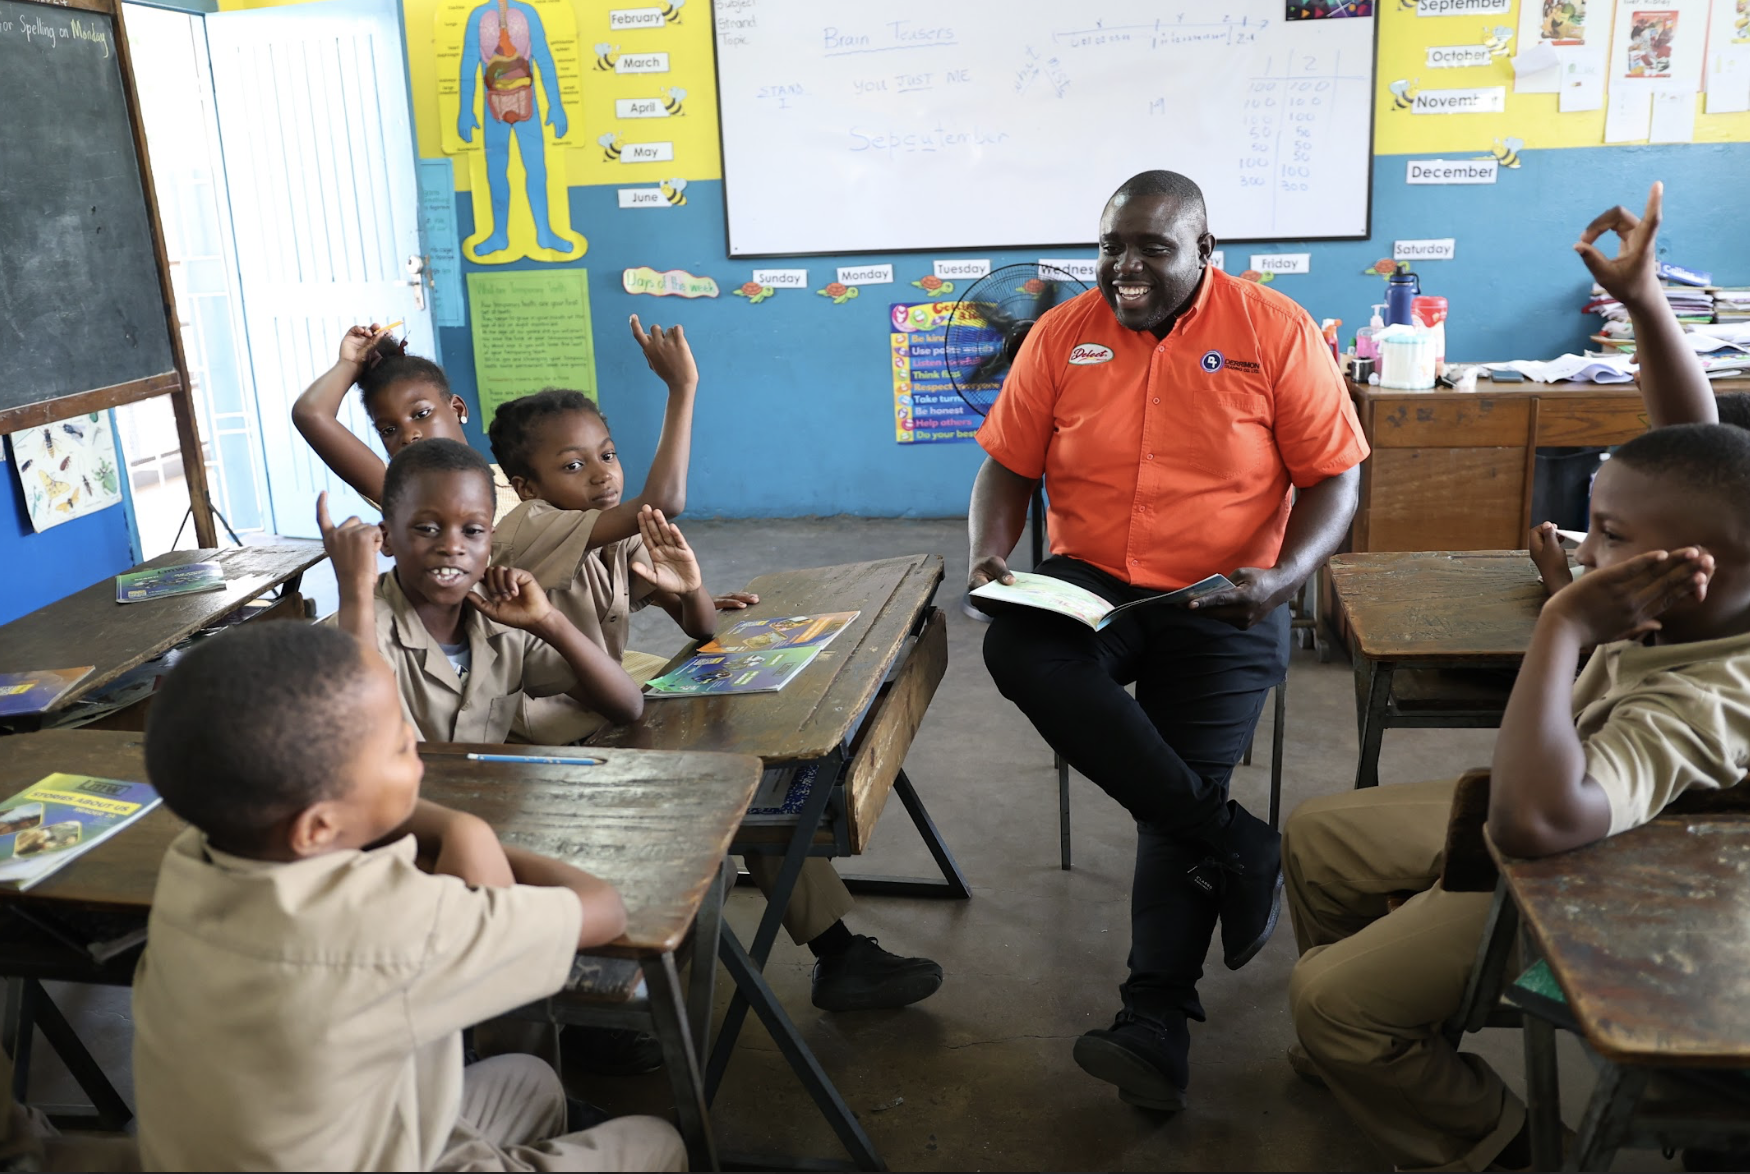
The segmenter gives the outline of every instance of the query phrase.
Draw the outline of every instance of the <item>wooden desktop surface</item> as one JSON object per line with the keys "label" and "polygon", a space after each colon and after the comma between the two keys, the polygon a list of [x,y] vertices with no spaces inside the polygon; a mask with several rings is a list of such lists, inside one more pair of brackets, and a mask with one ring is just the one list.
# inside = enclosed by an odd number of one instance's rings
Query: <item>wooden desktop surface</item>
{"label": "wooden desktop surface", "polygon": [[[643,717],[633,725],[608,729],[595,736],[595,745],[648,749],[725,751],[758,755],[769,765],[817,761],[842,746],[870,707],[944,575],[941,556],[921,554],[883,560],[775,573],[755,579],[745,588],[760,595],[760,603],[742,612],[727,613],[721,622],[856,610],[862,613],[794,679],[777,693],[711,697],[647,697]],[[673,662],[690,656],[691,646]]]}
{"label": "wooden desktop surface", "polygon": [[1509,889],[1591,1045],[1605,1058],[1620,1064],[1750,1067],[1750,875],[1750,815],[1667,815],[1639,828],[1572,852],[1537,860],[1498,859]]}
{"label": "wooden desktop surface", "polygon": [[[423,797],[486,819],[505,842],[572,863],[614,883],[629,910],[627,931],[613,943],[591,953],[643,955],[677,949],[718,871],[754,792],[762,769],[758,758],[740,755],[425,743]],[[0,893],[0,902],[54,903],[144,912],[149,909],[161,859],[184,824],[162,806],[23,894]],[[139,734],[58,729],[6,738],[0,765],[0,797],[16,792],[55,770],[134,780],[144,779],[143,748]],[[473,762],[465,757],[468,751],[598,757],[602,763],[587,767]]]}
{"label": "wooden desktop surface", "polygon": [[205,561],[219,561],[227,578],[225,589],[127,604],[116,603],[114,577],[109,577],[0,627],[0,670],[9,672],[93,665],[93,670],[56,704],[59,709],[169,649],[199,630],[326,558],[321,542],[307,541],[264,546],[172,551],[132,569],[156,568]]}
{"label": "wooden desktop surface", "polygon": [[1367,659],[1402,662],[1518,662],[1526,650],[1547,592],[1525,550],[1346,553],[1331,557],[1329,571],[1334,592],[1344,612],[1351,642]]}

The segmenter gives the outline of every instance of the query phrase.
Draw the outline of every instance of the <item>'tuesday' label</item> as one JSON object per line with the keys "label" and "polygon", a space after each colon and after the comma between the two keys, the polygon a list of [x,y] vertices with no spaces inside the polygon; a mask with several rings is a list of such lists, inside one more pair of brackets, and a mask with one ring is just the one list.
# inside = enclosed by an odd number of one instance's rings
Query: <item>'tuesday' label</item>
{"label": "'tuesday' label", "polygon": [[1067,361],[1073,365],[1093,365],[1111,361],[1114,356],[1112,349],[1102,344],[1079,343],[1072,350]]}

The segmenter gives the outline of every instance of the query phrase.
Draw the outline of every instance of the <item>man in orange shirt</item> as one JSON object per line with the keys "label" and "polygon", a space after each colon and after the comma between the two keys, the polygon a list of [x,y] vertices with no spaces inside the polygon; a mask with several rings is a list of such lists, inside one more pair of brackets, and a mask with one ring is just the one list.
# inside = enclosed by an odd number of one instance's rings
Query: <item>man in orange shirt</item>
{"label": "man in orange shirt", "polygon": [[1218,917],[1226,964],[1236,970],[1262,949],[1278,919],[1282,878],[1279,834],[1227,796],[1229,777],[1289,656],[1286,602],[1340,543],[1357,505],[1358,464],[1369,451],[1337,367],[1310,316],[1285,296],[1214,270],[1202,192],[1183,175],[1156,170],[1132,177],[1112,196],[1100,220],[1099,287],[1049,311],[1030,333],[978,438],[987,453],[970,503],[971,587],[1010,576],[1004,559],[1020,537],[1033,488],[1044,479],[1052,554],[1038,569],[1119,604],[1225,573],[1236,586],[1190,607],[1137,608],[1102,631],[1036,608],[1000,612],[986,635],[985,660],[995,681],[1059,754],[1125,806],[1138,825],[1128,980],[1114,1025],[1078,1039],[1075,1060],[1132,1104],[1169,1111],[1183,1107],[1188,1079],[1189,1018],[1205,1019],[1195,986]]}

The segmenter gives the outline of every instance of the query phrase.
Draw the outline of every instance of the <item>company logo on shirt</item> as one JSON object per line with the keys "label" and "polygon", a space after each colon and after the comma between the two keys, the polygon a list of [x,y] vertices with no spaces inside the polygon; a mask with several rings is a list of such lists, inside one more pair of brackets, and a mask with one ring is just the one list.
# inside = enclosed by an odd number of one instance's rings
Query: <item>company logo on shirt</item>
{"label": "company logo on shirt", "polygon": [[1210,350],[1203,355],[1200,362],[1201,367],[1207,372],[1213,373],[1222,369],[1225,364],[1225,358],[1219,350]]}
{"label": "company logo on shirt", "polygon": [[1090,365],[1108,362],[1113,359],[1114,354],[1110,347],[1100,344],[1080,343],[1073,348],[1068,358],[1068,362],[1073,365]]}

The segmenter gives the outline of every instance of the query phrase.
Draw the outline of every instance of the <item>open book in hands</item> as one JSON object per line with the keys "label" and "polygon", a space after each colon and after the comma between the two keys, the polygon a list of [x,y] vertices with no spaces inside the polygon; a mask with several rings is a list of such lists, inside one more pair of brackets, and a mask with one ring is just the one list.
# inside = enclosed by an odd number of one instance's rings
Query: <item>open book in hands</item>
{"label": "open book in hands", "polygon": [[1038,608],[1070,617],[1099,632],[1122,613],[1145,606],[1162,605],[1183,607],[1197,600],[1235,586],[1225,575],[1215,574],[1187,587],[1114,606],[1089,590],[1052,577],[1024,572],[1012,572],[1014,583],[989,582],[969,593],[975,598]]}

